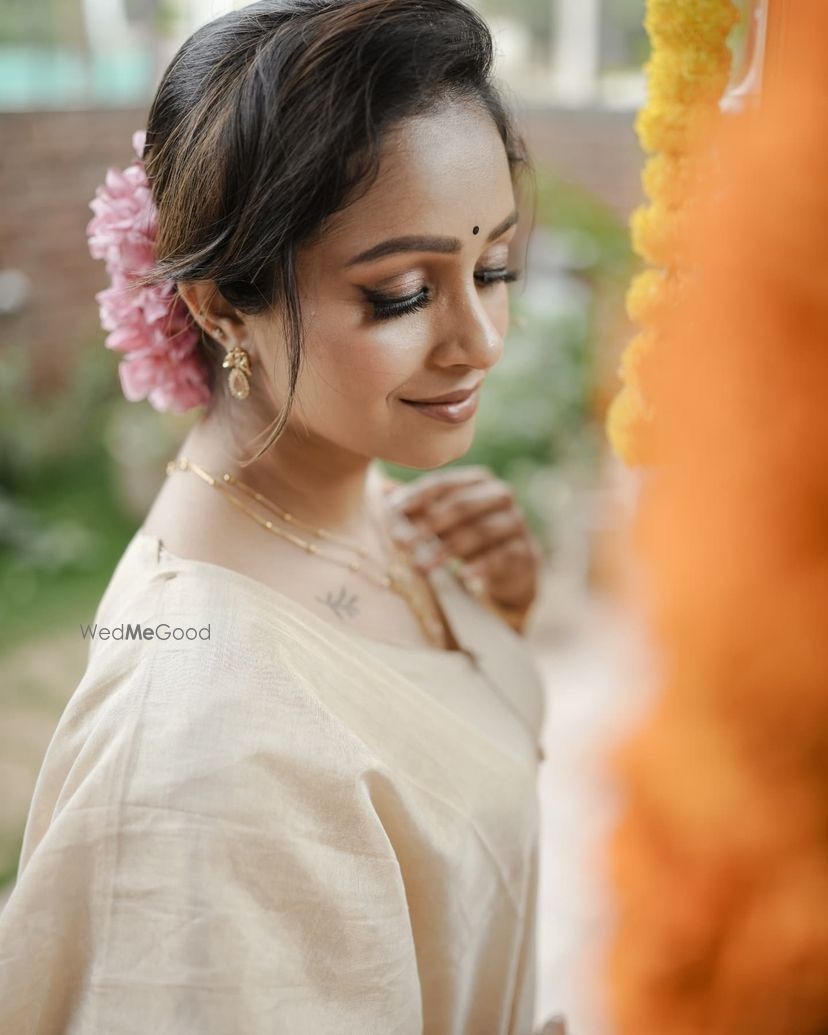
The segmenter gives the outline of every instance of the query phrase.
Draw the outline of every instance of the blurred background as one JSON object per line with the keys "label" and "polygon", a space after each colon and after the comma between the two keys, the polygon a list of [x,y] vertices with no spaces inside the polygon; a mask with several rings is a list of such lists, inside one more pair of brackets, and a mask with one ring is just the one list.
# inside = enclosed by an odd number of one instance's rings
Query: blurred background
{"label": "blurred background", "polygon": [[[604,413],[618,386],[615,368],[628,336],[622,298],[636,266],[626,222],[642,198],[639,177],[642,158],[633,128],[634,114],[645,98],[644,0],[476,0],[495,36],[499,76],[517,113],[538,170],[537,222],[529,242],[526,278],[512,289],[513,322],[503,360],[490,377],[478,412],[476,445],[459,463],[484,462],[513,484],[546,551],[543,593],[530,630],[548,685],[546,760],[541,779],[544,842],[538,996],[539,1021],[559,1010],[570,1018],[570,1035],[592,1035],[605,1029],[601,1005],[590,966],[610,919],[595,866],[595,854],[615,804],[600,772],[600,745],[630,718],[646,664],[635,634],[608,592],[614,575],[610,549],[635,498],[636,477],[610,457],[603,430]],[[107,285],[103,263],[90,259],[85,234],[93,194],[109,166],[132,162],[131,134],[142,127],[159,76],[179,46],[201,23],[244,3],[215,0],[0,0],[0,197],[0,887],[13,881],[33,783],[59,715],[84,670],[88,646],[78,626],[89,622],[115,564],[164,478],[164,467],[193,418],[159,414],[146,403],[128,403],[120,393],[116,355],[105,349],[94,294]],[[733,38],[737,78],[741,26]],[[417,474],[388,465],[396,478]]]}

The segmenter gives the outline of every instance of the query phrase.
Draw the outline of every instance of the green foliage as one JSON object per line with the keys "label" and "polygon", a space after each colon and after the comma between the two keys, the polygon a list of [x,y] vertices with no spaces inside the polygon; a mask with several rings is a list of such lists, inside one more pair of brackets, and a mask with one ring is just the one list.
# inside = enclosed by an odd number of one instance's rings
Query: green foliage
{"label": "green foliage", "polygon": [[0,647],[12,644],[81,606],[85,610],[101,589],[132,523],[118,507],[113,490],[111,464],[105,444],[107,420],[119,392],[112,354],[98,346],[83,354],[69,389],[44,403],[33,402],[27,389],[27,363],[22,348],[5,347],[0,362]]}
{"label": "green foliage", "polygon": [[603,0],[603,18],[606,25],[611,25],[614,30],[624,41],[625,66],[629,68],[641,67],[649,57],[650,43],[644,25],[644,20],[646,5],[644,0]]}
{"label": "green foliage", "polygon": [[547,165],[540,165],[535,169],[538,193],[537,217],[539,225],[548,229],[560,237],[575,233],[583,236],[584,241],[592,245],[591,259],[579,268],[588,273],[600,284],[627,279],[635,259],[630,242],[628,227],[611,208],[602,202],[586,189],[563,178]]}
{"label": "green foliage", "polygon": [[0,0],[0,45],[13,45],[51,47],[63,45],[82,48],[84,41],[83,0]]}
{"label": "green foliage", "polygon": [[18,868],[18,863],[23,841],[22,831],[16,829],[12,831],[0,831],[0,889],[4,888],[7,884],[16,879]]}

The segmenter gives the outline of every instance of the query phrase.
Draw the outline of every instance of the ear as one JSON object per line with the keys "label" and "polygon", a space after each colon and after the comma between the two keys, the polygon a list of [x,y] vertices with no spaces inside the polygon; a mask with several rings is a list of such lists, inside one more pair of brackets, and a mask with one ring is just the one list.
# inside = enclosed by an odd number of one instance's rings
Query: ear
{"label": "ear", "polygon": [[244,320],[242,314],[225,300],[213,280],[179,282],[177,286],[179,295],[187,306],[194,320],[209,336],[216,337],[216,328],[225,331],[224,341],[236,341],[243,330]]}

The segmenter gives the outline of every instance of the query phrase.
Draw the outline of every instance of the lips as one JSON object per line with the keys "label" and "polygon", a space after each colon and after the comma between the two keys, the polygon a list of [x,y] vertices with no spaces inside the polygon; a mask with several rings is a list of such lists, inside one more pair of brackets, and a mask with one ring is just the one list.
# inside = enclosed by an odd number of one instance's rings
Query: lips
{"label": "lips", "polygon": [[442,402],[438,403],[428,402],[418,402],[401,400],[402,404],[406,405],[419,414],[442,422],[455,425],[464,423],[472,417],[477,410],[479,393],[476,389],[466,394],[466,398],[458,402]]}
{"label": "lips", "polygon": [[480,381],[478,383],[470,387],[463,389],[457,389],[451,392],[435,397],[419,399],[404,399],[401,401],[422,404],[436,404],[461,402],[469,398],[480,386]]}

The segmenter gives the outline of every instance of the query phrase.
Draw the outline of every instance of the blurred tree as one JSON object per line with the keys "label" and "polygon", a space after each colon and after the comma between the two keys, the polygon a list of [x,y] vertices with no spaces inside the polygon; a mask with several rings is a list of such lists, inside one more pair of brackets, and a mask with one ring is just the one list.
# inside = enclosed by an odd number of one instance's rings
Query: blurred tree
{"label": "blurred tree", "polygon": [[31,44],[48,46],[63,43],[83,45],[83,16],[80,0],[0,0],[0,45]]}
{"label": "blurred tree", "polygon": [[649,42],[644,26],[645,0],[604,0],[604,13],[602,21],[602,50],[604,55],[603,68],[631,68],[643,65],[649,54]]}

